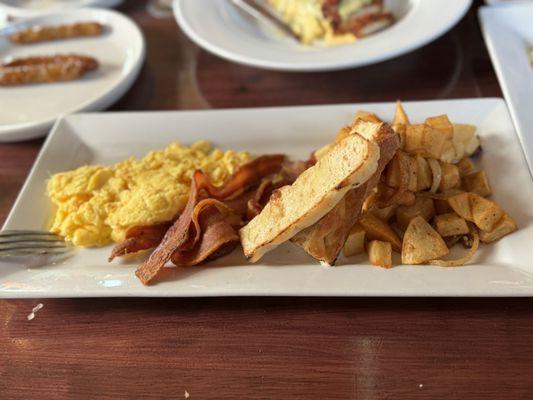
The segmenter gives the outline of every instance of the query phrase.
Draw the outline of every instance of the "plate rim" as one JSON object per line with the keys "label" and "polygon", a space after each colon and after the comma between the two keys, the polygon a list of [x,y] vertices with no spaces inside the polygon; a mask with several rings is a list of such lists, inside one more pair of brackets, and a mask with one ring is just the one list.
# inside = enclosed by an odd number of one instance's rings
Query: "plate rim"
{"label": "plate rim", "polygon": [[[135,40],[139,40],[140,49],[138,56],[126,75],[122,76],[122,78],[103,95],[95,99],[72,111],[71,114],[87,111],[95,111],[102,110],[110,106],[121,98],[134,84],[143,66],[146,56],[146,41],[143,33],[137,24],[132,19],[125,15],[116,11],[104,8],[84,7],[85,8],[75,9],[35,16],[4,27],[0,28],[0,34],[5,31],[13,29],[13,27],[41,21],[50,18],[54,18],[66,16],[75,16],[87,13],[96,13],[113,18],[117,18],[130,27],[137,36]],[[68,114],[63,113],[55,117],[47,118],[32,122],[26,122],[4,125],[0,125],[0,142],[10,142],[28,140],[46,136],[50,131],[56,120]]]}
{"label": "plate rim", "polygon": [[[442,36],[454,27],[466,14],[471,7],[473,0],[461,0],[457,3],[456,12],[447,24],[444,24],[439,30],[435,30],[432,34],[411,43],[394,51],[361,61],[356,59],[340,62],[318,63],[305,65],[293,64],[289,62],[271,61],[260,60],[238,53],[233,52],[217,45],[213,45],[208,39],[203,37],[195,31],[189,22],[182,5],[185,0],[173,0],[173,12],[177,23],[190,40],[209,52],[222,58],[239,64],[271,70],[280,71],[308,72],[333,71],[366,66],[395,58],[413,51],[426,45]],[[426,3],[422,0],[416,0],[415,6],[419,6]]]}

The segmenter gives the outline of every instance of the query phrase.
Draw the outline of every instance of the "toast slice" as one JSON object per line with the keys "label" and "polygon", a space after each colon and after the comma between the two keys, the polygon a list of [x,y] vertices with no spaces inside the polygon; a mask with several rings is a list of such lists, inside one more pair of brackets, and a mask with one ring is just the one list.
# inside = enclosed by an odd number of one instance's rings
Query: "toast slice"
{"label": "toast slice", "polygon": [[352,126],[349,134],[357,134],[378,145],[380,149],[380,156],[377,169],[368,181],[354,189],[350,190],[334,208],[315,224],[301,231],[291,239],[294,243],[301,246],[307,253],[324,264],[333,265],[341,251],[351,229],[359,217],[361,210],[364,201],[376,186],[385,167],[393,157],[400,144],[399,135],[394,132],[388,124],[381,122],[376,122],[357,120]]}
{"label": "toast slice", "polygon": [[336,143],[316,164],[305,171],[298,177],[292,185],[283,187],[274,193],[261,213],[254,218],[245,226],[239,232],[245,256],[252,262],[256,262],[266,253],[289,239],[302,230],[314,224],[330,211],[350,190],[363,184],[372,177],[377,169],[380,156],[380,149],[377,144],[357,134],[351,134]]}

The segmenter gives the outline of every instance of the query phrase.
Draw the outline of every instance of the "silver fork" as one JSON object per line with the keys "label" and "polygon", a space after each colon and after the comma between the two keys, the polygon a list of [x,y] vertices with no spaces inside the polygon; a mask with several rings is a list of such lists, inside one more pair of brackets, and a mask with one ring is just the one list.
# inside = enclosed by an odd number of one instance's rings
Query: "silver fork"
{"label": "silver fork", "polygon": [[71,247],[62,236],[50,232],[25,230],[5,230],[0,232],[0,257],[15,256],[34,255],[61,254],[67,252]]}

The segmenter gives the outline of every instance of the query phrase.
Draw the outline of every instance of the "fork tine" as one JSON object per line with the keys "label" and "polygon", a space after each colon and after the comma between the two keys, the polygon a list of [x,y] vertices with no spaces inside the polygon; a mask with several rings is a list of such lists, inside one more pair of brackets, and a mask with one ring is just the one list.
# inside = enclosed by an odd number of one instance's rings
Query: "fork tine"
{"label": "fork tine", "polygon": [[61,236],[55,233],[44,231],[21,230],[3,230],[5,231],[0,231],[0,238],[6,237],[21,236],[30,236],[47,237],[51,237],[62,238]]}
{"label": "fork tine", "polygon": [[39,243],[65,243],[64,239],[60,238],[45,238],[47,237],[40,238],[32,236],[28,236],[18,237],[14,236],[5,238],[0,236],[0,246],[4,244],[27,243],[32,243],[30,242]]}
{"label": "fork tine", "polygon": [[30,242],[28,243],[16,243],[0,244],[0,252],[4,251],[17,250],[26,250],[44,249],[42,250],[64,248],[71,247],[64,243],[52,243],[54,244],[48,243]]}
{"label": "fork tine", "polygon": [[69,247],[64,247],[60,248],[45,249],[39,248],[28,249],[10,250],[0,250],[0,257],[7,256],[14,256],[35,255],[45,255],[50,254],[52,255],[57,254],[63,254],[73,249]]}
{"label": "fork tine", "polygon": [[51,232],[26,230],[22,231],[14,230],[8,230],[6,231],[0,231],[0,256],[13,256],[34,255],[57,254],[65,253],[73,248],[61,236]]}

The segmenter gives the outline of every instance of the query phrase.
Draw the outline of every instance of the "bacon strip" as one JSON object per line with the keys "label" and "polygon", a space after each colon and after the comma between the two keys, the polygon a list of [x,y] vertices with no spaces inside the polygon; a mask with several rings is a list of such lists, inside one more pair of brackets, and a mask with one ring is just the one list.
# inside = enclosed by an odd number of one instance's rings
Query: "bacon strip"
{"label": "bacon strip", "polygon": [[143,284],[148,284],[154,279],[160,270],[170,259],[174,251],[185,243],[189,237],[189,231],[191,227],[191,221],[194,209],[198,201],[198,191],[196,185],[196,181],[193,179],[187,204],[183,212],[178,219],[168,230],[160,243],[156,249],[149,257],[136,271],[136,276],[140,279]]}
{"label": "bacon strip", "polygon": [[182,266],[191,266],[226,254],[233,250],[239,244],[239,237],[236,230],[227,220],[227,219],[216,206],[209,206],[202,211],[200,218],[200,225],[202,233],[193,249],[182,251],[178,249],[172,255],[171,260],[175,265]]}
{"label": "bacon strip", "polygon": [[206,175],[201,171],[195,171],[190,190],[188,202],[183,212],[178,219],[168,230],[159,245],[144,263],[137,269],[136,274],[143,284],[149,284],[155,279],[167,262],[171,260],[177,265],[194,265],[207,260],[225,254],[238,244],[239,238],[236,229],[242,225],[242,217],[220,199],[234,199],[253,186],[257,186],[262,179],[269,175],[279,172],[285,159],[284,155],[260,156],[238,169],[221,187],[213,186]]}
{"label": "bacon strip", "polygon": [[227,199],[236,197],[252,187],[257,185],[266,176],[279,172],[281,169],[286,157],[283,155],[265,155],[256,158],[240,167],[221,187],[217,187],[211,184],[207,176],[200,171],[196,171],[194,177],[197,181],[198,189],[205,189],[208,193],[210,197],[218,199]]}
{"label": "bacon strip", "polygon": [[171,222],[148,226],[138,226],[130,228],[127,232],[125,240],[114,247],[108,260],[111,262],[116,257],[120,257],[143,250],[155,247],[161,242],[165,234],[172,224]]}

